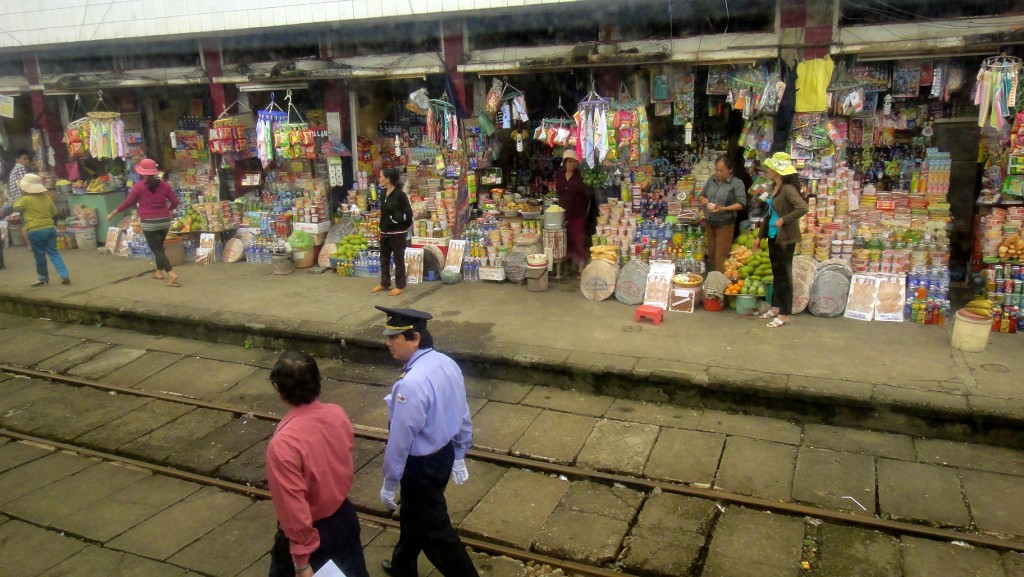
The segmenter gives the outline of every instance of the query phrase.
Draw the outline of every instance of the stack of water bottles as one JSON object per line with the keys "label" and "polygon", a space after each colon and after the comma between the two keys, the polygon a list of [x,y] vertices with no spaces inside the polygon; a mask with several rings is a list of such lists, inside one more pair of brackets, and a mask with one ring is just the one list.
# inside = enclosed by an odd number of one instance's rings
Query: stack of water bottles
{"label": "stack of water bottles", "polygon": [[904,315],[904,320],[919,324],[929,324],[944,326],[951,313],[951,307],[948,295],[950,276],[948,267],[934,267],[929,269],[913,270],[908,274]]}
{"label": "stack of water bottles", "polygon": [[373,251],[365,250],[360,252],[355,261],[354,268],[356,277],[378,277],[380,274],[380,255],[379,251]]}
{"label": "stack of water bottles", "polygon": [[153,258],[152,252],[145,238],[142,234],[131,234],[128,240],[128,245],[130,253],[130,258],[135,259],[148,259]]}
{"label": "stack of water bottles", "polygon": [[272,257],[273,253],[272,246],[272,241],[268,238],[260,236],[251,241],[245,248],[245,258],[247,263],[254,264],[272,264]]}
{"label": "stack of water bottles", "polygon": [[470,255],[464,259],[462,270],[463,281],[480,281],[480,268],[482,264],[482,258],[475,255],[479,254],[475,249],[477,245],[473,245],[473,250],[471,250]]}

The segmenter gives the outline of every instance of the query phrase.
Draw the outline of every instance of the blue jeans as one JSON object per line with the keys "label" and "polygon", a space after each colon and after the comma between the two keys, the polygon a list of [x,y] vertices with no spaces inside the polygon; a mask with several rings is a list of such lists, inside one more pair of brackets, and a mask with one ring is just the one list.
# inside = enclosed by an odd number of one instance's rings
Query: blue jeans
{"label": "blue jeans", "polygon": [[40,281],[48,282],[48,271],[46,257],[48,255],[61,279],[68,279],[69,273],[62,258],[57,249],[57,232],[55,227],[49,227],[44,229],[29,231],[27,235],[35,260],[37,274]]}

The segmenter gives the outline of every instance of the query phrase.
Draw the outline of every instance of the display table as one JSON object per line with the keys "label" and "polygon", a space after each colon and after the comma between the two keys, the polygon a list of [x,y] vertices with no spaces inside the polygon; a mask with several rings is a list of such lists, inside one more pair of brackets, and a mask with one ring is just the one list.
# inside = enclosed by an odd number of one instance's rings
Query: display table
{"label": "display table", "polygon": [[104,193],[90,193],[79,195],[70,195],[68,199],[70,206],[82,205],[96,210],[98,222],[96,234],[97,241],[100,245],[104,245],[107,235],[107,230],[110,224],[105,217],[126,199],[126,191],[120,190]]}

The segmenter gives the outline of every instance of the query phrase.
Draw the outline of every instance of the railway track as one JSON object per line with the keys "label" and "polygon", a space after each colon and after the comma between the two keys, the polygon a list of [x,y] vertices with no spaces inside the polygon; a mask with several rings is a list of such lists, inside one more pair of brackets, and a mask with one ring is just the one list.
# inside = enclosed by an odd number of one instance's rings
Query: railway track
{"label": "railway track", "polygon": [[[539,472],[573,481],[589,481],[605,485],[630,488],[645,494],[662,493],[680,495],[726,505],[771,512],[780,515],[799,518],[810,518],[832,523],[874,530],[894,536],[912,536],[963,543],[997,551],[1024,552],[1024,543],[974,532],[946,529],[792,503],[775,501],[693,486],[582,468],[476,449],[472,449],[468,455],[471,459],[505,468]],[[276,423],[281,418],[277,415],[159,392],[148,391],[106,384],[90,380],[30,369],[0,364],[0,371],[13,375],[43,380],[62,385],[163,401]],[[185,470],[11,430],[0,430],[0,434],[9,438],[49,445],[58,449],[104,460],[125,463],[161,474],[262,499],[269,499],[269,493],[263,489]],[[526,548],[512,546],[463,532],[465,543],[477,551],[493,555],[502,555],[528,563],[552,566],[574,574],[599,576],[624,574],[614,563],[588,564],[541,554]],[[385,443],[386,432],[355,424],[356,437],[375,443]],[[365,507],[359,507],[362,520],[394,528],[398,523]]]}

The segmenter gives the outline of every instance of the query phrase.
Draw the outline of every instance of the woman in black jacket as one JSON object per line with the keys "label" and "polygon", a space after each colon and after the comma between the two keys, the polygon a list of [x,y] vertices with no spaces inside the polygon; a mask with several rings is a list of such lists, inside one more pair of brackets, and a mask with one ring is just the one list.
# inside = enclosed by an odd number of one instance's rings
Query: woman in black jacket
{"label": "woman in black jacket", "polygon": [[407,234],[413,220],[412,208],[408,197],[401,189],[398,170],[393,169],[383,169],[378,182],[385,190],[384,197],[381,201],[380,236],[380,283],[370,291],[376,293],[389,290],[391,283],[391,259],[394,258],[396,287],[388,292],[389,296],[396,296],[402,293],[406,286],[405,253]]}

